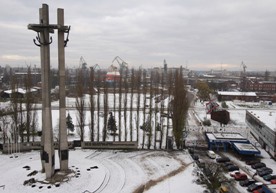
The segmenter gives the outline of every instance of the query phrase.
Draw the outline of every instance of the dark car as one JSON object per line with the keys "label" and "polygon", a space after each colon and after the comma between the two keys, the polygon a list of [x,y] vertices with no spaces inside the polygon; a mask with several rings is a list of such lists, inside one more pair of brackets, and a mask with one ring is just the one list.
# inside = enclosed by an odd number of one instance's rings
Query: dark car
{"label": "dark car", "polygon": [[216,162],[221,163],[229,162],[231,160],[227,157],[220,157],[222,158],[218,158],[217,157]]}
{"label": "dark car", "polygon": [[239,167],[235,165],[230,165],[226,167],[229,172],[232,171],[239,170]]}
{"label": "dark car", "polygon": [[257,163],[260,163],[260,160],[247,160],[244,162],[248,165],[253,165]]}
{"label": "dark car", "polygon": [[199,156],[196,154],[192,154],[191,156],[195,161],[199,160]]}
{"label": "dark car", "polygon": [[266,164],[261,162],[259,163],[257,163],[250,166],[254,169],[263,168],[261,167],[266,167]]}
{"label": "dark car", "polygon": [[257,173],[265,170],[269,170],[267,169],[274,171],[270,168],[266,167],[264,167],[256,169],[256,171]]}
{"label": "dark car", "polygon": [[263,170],[258,173],[257,174],[262,177],[269,174],[272,174],[273,170],[269,168],[264,170]]}
{"label": "dark car", "polygon": [[190,154],[194,154],[194,150],[190,148],[189,147],[188,151]]}
{"label": "dark car", "polygon": [[255,180],[251,179],[246,179],[248,180],[243,180],[239,182],[240,186],[245,187],[246,187],[256,182]]}
{"label": "dark car", "polygon": [[266,181],[270,181],[271,180],[276,179],[276,175],[273,175],[269,174],[264,176],[263,175],[263,179]]}
{"label": "dark car", "polygon": [[230,162],[223,163],[223,166],[226,167],[231,165],[235,165],[234,164]]}
{"label": "dark car", "polygon": [[255,190],[256,190],[262,187],[263,183],[257,182],[255,183],[254,183],[248,186],[247,191],[252,192]]}

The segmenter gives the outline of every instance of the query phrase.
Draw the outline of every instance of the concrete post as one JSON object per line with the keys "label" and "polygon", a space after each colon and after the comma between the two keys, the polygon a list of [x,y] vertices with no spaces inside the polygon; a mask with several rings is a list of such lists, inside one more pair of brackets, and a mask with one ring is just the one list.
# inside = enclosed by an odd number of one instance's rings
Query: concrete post
{"label": "concrete post", "polygon": [[[46,109],[42,108],[42,129],[41,143],[40,158],[41,156],[42,171],[44,174],[45,170],[45,161],[43,155],[44,157],[44,149],[45,133],[44,135],[45,127],[45,119],[44,121],[43,117],[45,117],[45,110]],[[44,59],[44,53],[43,55],[44,49],[45,48],[40,46],[40,50],[41,64],[41,72],[44,72],[44,63],[43,65]],[[39,23],[42,24],[43,19],[42,12],[42,8],[40,8],[39,11]],[[45,96],[46,95],[42,94],[42,106],[45,106],[45,104],[43,104],[45,100]],[[44,73],[41,73],[41,80],[44,80]],[[41,37],[43,36],[43,32],[39,32]]]}
{"label": "concrete post", "polygon": [[[43,124],[44,124],[42,129],[43,129],[44,146],[43,159],[45,162],[44,167],[45,165],[46,178],[50,178],[53,176],[55,168],[55,161],[53,141],[52,117],[51,114],[51,105],[50,88],[51,90],[50,83],[50,47],[48,43],[49,42],[49,28],[45,27],[40,33],[41,41],[41,46],[42,59],[41,63],[42,73],[42,106],[43,112],[42,116]],[[43,26],[49,26],[49,16],[48,5],[43,3],[42,8],[41,21]]]}
{"label": "concrete post", "polygon": [[64,29],[61,28],[64,26],[64,10],[62,9],[58,9],[57,12],[57,25],[59,26],[58,31],[58,50],[59,72],[59,123],[59,144],[60,166],[60,171],[64,171],[68,170],[68,156],[69,158],[68,149],[67,133],[66,120],[66,116],[65,89],[65,59],[64,38]]}

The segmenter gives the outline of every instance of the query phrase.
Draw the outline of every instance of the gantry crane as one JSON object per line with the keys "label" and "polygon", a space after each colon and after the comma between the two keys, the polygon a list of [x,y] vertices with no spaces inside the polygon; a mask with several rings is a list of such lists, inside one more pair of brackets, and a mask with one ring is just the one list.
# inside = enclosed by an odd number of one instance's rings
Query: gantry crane
{"label": "gantry crane", "polygon": [[112,64],[112,66],[115,60],[116,60],[120,67],[120,70],[123,71],[127,69],[128,69],[128,63],[127,63],[122,59],[118,56],[117,56],[113,59]]}

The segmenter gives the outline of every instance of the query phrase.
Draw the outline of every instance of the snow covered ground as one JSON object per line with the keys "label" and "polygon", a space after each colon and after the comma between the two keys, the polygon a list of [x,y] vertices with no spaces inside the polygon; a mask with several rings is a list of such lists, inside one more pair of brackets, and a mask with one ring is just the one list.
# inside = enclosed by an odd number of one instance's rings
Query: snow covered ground
{"label": "snow covered ground", "polygon": [[[90,192],[136,192],[159,193],[163,193],[171,192],[175,193],[186,192],[200,193],[204,191],[204,187],[195,183],[196,178],[194,170],[194,165],[189,155],[184,151],[175,151],[171,152],[161,151],[112,151],[86,150],[76,149],[69,152],[69,167],[73,172],[67,178],[68,182],[62,182],[58,188],[55,184],[48,184],[44,182],[45,174],[41,173],[40,153],[37,151],[7,155],[0,154],[0,192],[24,192],[28,193],[37,192],[66,192],[70,193],[83,192],[89,193]],[[226,126],[221,128],[219,123],[211,120],[212,127],[205,127],[204,129],[210,131],[223,131],[238,132],[247,137],[253,142],[256,142],[254,138],[250,136],[249,129],[245,122],[245,109],[254,108],[276,109],[275,103],[271,106],[259,106],[255,103],[244,105],[246,103],[237,102],[227,102],[229,109],[231,122]],[[187,139],[191,141],[198,139],[199,129],[201,129],[193,118],[195,116],[202,120],[206,117],[205,108],[205,103],[196,102],[193,108],[195,115],[192,115],[192,111],[189,111],[188,119],[189,125]],[[76,113],[73,109],[75,103],[75,99],[71,98],[66,99],[68,109],[73,119],[73,121],[76,125]],[[58,107],[58,101],[52,103],[53,109],[52,113],[54,131],[58,126],[58,111],[54,109]],[[266,152],[262,151],[263,161],[270,167],[276,171],[274,160],[270,159]],[[34,187],[30,186],[24,186],[23,181],[33,178],[41,182],[36,182]],[[89,140],[89,113],[87,110],[86,135],[86,140]],[[39,172],[33,176],[26,176],[35,170]],[[109,100],[112,110],[113,99],[110,94]],[[56,166],[58,169],[58,156],[56,152]],[[39,120],[41,120],[41,111],[38,110]],[[239,162],[241,161],[231,156],[232,160]],[[129,113],[127,113],[128,120],[129,125]],[[140,125],[142,122],[142,117],[140,117]],[[101,116],[99,125],[103,119]],[[247,192],[242,189],[239,192]],[[73,139],[78,138],[75,134]],[[138,132],[143,132],[140,128]],[[41,127],[41,121],[38,126]],[[163,121],[165,126],[166,120]],[[134,128],[134,136],[136,131]],[[29,170],[25,166],[29,166]],[[88,103],[88,96],[86,100]],[[143,100],[141,97],[141,104]],[[129,138],[129,131],[127,137]],[[128,98],[132,96],[128,95]]]}
{"label": "snow covered ground", "polygon": [[[26,153],[19,153],[12,155],[0,155],[0,171],[1,175],[0,186],[4,185],[0,192],[10,193],[19,192],[25,193],[40,192],[74,193],[79,192],[126,193],[142,190],[147,193],[188,192],[193,192],[198,193],[203,192],[204,187],[194,183],[195,177],[193,171],[194,168],[190,156],[184,151],[167,152],[161,151],[132,151],[128,152],[122,151],[109,151],[87,150],[74,150],[70,151],[69,166],[73,173],[69,175],[69,181],[61,182],[59,188],[54,184],[49,184],[44,181],[45,175],[40,172],[41,166],[39,152],[35,151]],[[24,181],[33,178],[38,181],[31,186],[27,185],[23,185]],[[38,171],[38,173],[32,176],[27,175],[34,171]],[[28,165],[29,170],[25,169]]]}

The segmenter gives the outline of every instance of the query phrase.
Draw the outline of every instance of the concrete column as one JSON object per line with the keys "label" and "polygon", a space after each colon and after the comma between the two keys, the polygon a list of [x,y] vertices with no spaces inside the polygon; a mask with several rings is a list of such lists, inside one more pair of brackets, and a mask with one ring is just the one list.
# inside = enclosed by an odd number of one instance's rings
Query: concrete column
{"label": "concrete column", "polygon": [[64,171],[68,170],[68,159],[69,155],[68,150],[67,131],[66,122],[66,111],[65,94],[66,96],[65,89],[65,59],[64,38],[64,29],[61,28],[64,26],[64,10],[62,9],[58,9],[57,12],[57,23],[59,27],[58,32],[58,51],[59,73],[59,124],[59,144],[60,166],[60,171]]}
{"label": "concrete column", "polygon": [[[46,109],[42,108],[42,129],[41,144],[41,149],[40,153],[41,159],[42,168],[42,172],[45,172],[45,166],[44,153],[44,149],[45,133],[44,135],[45,127],[45,119],[44,121],[43,117],[45,117],[45,110]],[[41,72],[44,72],[44,47],[40,46],[40,50],[41,64]],[[43,18],[42,13],[42,8],[40,8],[39,11],[39,23],[42,24],[42,22],[41,22]],[[42,106],[45,106],[44,102],[45,100],[45,96],[46,95],[42,94]],[[41,80],[44,80],[44,73],[41,73]],[[43,37],[43,32],[40,32],[40,37]]]}
{"label": "concrete column", "polygon": [[[42,57],[40,58],[44,60],[41,61],[42,77],[42,105],[43,113],[42,115],[43,125],[42,127],[43,131],[44,147],[43,156],[42,156],[45,163],[44,166],[45,166],[46,178],[50,178],[53,176],[55,168],[55,161],[53,141],[53,137],[52,120],[51,111],[50,82],[50,56],[49,35],[49,28],[45,27],[41,33],[40,31],[41,45],[41,51]],[[42,15],[41,21],[43,26],[49,26],[49,13],[47,4],[42,5],[41,17]]]}

